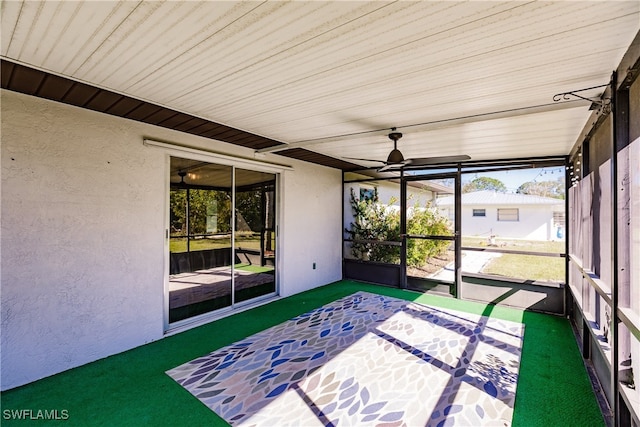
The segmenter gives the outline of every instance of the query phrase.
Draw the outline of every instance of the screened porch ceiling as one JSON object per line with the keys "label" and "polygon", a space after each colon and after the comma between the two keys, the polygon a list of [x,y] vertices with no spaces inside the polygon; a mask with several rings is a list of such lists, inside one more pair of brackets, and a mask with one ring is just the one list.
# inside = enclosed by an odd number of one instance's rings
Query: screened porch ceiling
{"label": "screened porch ceiling", "polygon": [[[405,135],[398,143],[405,158],[468,154],[472,160],[504,159],[568,154],[589,118],[591,102],[573,97],[554,102],[555,94],[605,85],[640,28],[640,1],[470,2],[446,1],[400,2],[133,2],[34,2],[2,1],[1,51],[4,75],[6,63],[23,65],[70,80],[244,131],[237,139],[210,137],[255,148],[286,147],[281,154],[344,169],[378,164],[350,158],[385,160],[393,145],[386,136],[394,126]],[[37,95],[56,79],[44,79],[25,92]],[[2,78],[4,88],[27,83],[12,75]],[[603,91],[602,87],[579,93],[595,100]],[[108,112],[120,101],[114,100],[97,110]],[[262,139],[250,146],[246,132]],[[85,103],[98,103],[100,91]],[[58,96],[64,103],[69,93]]]}

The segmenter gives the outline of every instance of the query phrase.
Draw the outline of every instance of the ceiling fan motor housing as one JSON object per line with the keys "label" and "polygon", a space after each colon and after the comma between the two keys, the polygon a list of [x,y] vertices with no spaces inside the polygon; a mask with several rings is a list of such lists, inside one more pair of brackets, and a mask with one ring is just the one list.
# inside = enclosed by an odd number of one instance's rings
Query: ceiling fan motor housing
{"label": "ceiling fan motor housing", "polygon": [[394,148],[390,153],[387,159],[387,164],[398,164],[403,162],[404,158],[401,152],[396,148]]}
{"label": "ceiling fan motor housing", "polygon": [[390,153],[387,159],[387,164],[399,164],[404,162],[404,158],[401,152],[397,148],[397,141],[402,137],[402,133],[394,131],[388,134],[389,139],[391,139],[394,143],[394,149]]}

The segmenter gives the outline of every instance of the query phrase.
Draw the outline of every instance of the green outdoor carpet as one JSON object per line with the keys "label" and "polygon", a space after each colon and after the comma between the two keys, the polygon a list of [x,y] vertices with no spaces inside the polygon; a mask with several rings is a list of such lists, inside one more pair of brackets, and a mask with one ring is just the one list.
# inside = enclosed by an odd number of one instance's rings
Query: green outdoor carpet
{"label": "green outdoor carpet", "polygon": [[461,425],[484,426],[511,425],[517,382],[523,332],[522,324],[365,292],[356,292],[168,371],[169,375],[203,403],[234,426],[263,427],[346,425],[425,426]]}
{"label": "green outdoor carpet", "polygon": [[[165,371],[316,308],[359,291],[368,292],[525,324],[525,331],[512,426],[603,426],[604,422],[568,321],[564,318],[416,293],[350,281],[341,281],[256,308],[66,372],[2,393],[1,397],[2,425],[76,425],[80,426],[107,425],[195,426],[228,425],[224,421],[168,376]],[[10,419],[12,411],[30,410],[33,418],[41,411],[56,411],[67,420],[38,420],[29,421]]]}

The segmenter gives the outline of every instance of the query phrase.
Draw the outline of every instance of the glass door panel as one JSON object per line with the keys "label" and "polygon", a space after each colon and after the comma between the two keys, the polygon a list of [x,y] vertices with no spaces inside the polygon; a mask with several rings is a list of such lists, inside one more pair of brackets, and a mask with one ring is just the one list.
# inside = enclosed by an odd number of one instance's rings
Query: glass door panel
{"label": "glass door panel", "polygon": [[232,167],[171,157],[170,219],[170,234],[169,238],[170,258],[169,297],[169,324],[232,305],[232,288],[231,225]]}
{"label": "glass door panel", "polygon": [[236,303],[264,295],[276,292],[275,280],[276,222],[276,201],[275,184],[276,176],[273,174],[242,169],[235,169],[235,233],[234,248],[235,252],[234,279],[234,302]]}
{"label": "glass door panel", "polygon": [[455,174],[426,179],[410,178],[405,181],[406,201],[405,205],[406,237],[406,275],[408,288],[418,290],[436,290],[442,292],[455,293],[453,286],[456,282],[455,217]]}

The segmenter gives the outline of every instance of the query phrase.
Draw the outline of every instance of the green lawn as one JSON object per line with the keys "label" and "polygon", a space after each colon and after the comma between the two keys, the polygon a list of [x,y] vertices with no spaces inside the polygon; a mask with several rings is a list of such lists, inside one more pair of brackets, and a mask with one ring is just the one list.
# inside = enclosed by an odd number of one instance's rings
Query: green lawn
{"label": "green lawn", "polygon": [[[564,253],[565,249],[565,241],[548,241],[526,240],[510,239],[496,238],[496,247],[500,249],[515,250],[538,252],[560,253]],[[462,247],[479,247],[483,248],[490,247],[486,238],[462,236]]]}
{"label": "green lawn", "polygon": [[242,270],[254,273],[266,273],[275,271],[274,267],[270,266],[266,266],[252,265],[240,263],[241,264],[235,264],[234,267],[235,269]]}
{"label": "green lawn", "polygon": [[504,254],[501,256],[493,259],[483,268],[482,273],[521,279],[531,279],[543,281],[565,282],[565,262],[564,258],[555,258],[527,255]]}
{"label": "green lawn", "polygon": [[[197,251],[210,249],[227,248],[231,247],[231,242],[230,238],[202,238],[198,239],[192,239],[190,242],[190,251]],[[260,236],[252,237],[242,237],[236,238],[235,246],[245,249],[249,249],[260,250]],[[170,252],[174,253],[185,252],[187,251],[187,242],[186,238],[176,238],[172,237],[170,240]]]}
{"label": "green lawn", "polygon": [[[520,279],[530,279],[544,281],[565,282],[565,258],[515,254],[502,254],[501,256],[493,259],[483,268],[482,273]],[[509,239],[496,239],[496,249],[556,253],[564,253],[565,241],[532,241]],[[462,247],[481,247],[491,249],[486,238],[462,237]]]}

